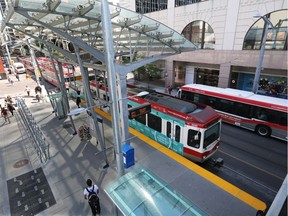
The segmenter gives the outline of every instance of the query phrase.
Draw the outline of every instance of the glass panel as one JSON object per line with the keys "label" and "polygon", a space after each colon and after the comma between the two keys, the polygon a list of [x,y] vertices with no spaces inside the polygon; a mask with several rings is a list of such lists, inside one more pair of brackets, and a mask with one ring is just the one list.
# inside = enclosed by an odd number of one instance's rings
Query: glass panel
{"label": "glass panel", "polygon": [[[156,215],[162,216],[171,215],[190,215],[207,215],[202,211],[194,204],[185,198],[170,187],[164,182],[158,178],[149,171],[143,169],[134,171],[128,173],[107,187],[105,191],[124,215],[135,215],[139,216]],[[131,199],[127,199],[128,196]]]}
{"label": "glass panel", "polygon": [[[113,31],[113,35],[117,35],[117,43],[117,47],[116,52],[120,49],[120,51],[130,51],[130,45],[135,48],[135,44],[138,44],[136,52],[140,51],[147,50],[147,41],[153,38],[149,44],[150,51],[156,51],[162,54],[167,52],[174,53],[176,49],[181,49],[181,51],[195,49],[195,46],[181,35],[172,29],[146,16],[140,16],[136,13],[116,5],[109,5]],[[102,33],[101,27],[96,29],[99,23],[101,25],[101,2],[96,1],[90,11],[85,14],[85,18],[81,17],[81,15],[77,16],[78,12],[82,8],[86,8],[90,6],[88,2],[86,2],[79,6],[79,0],[62,0],[55,10],[58,14],[53,14],[53,11],[46,14],[42,12],[47,10],[47,0],[19,0],[19,8],[24,7],[27,11],[29,15],[33,16],[37,19],[54,27],[61,28],[65,28],[66,32],[72,32],[73,36],[80,38],[90,44],[93,42],[93,45],[97,46],[97,50],[103,50],[103,42],[100,37],[96,42],[91,40],[99,37]],[[147,1],[153,10],[161,10],[167,8],[167,0],[151,0]],[[15,13],[14,13],[8,23],[15,24],[20,24],[27,23],[28,18]],[[58,37],[61,41],[64,36],[58,35],[47,28],[45,28],[41,33],[46,33],[48,37],[47,40],[52,40]],[[29,21],[29,27],[23,26],[24,25],[15,28],[20,28],[24,31],[30,31],[41,25],[35,21]],[[140,19],[139,21],[129,26],[129,32],[125,27],[121,33],[120,31],[123,23]],[[139,37],[138,35],[142,28],[153,28],[155,29],[144,31]],[[128,40],[130,32],[131,44],[129,44]],[[39,34],[39,29],[34,32]],[[66,24],[62,23],[65,19]],[[30,7],[32,11],[28,11]],[[39,13],[37,13],[37,9],[39,9]],[[162,44],[166,44],[164,48]],[[63,15],[66,15],[64,20]],[[88,33],[90,34],[88,38]]]}
{"label": "glass panel", "polygon": [[[277,11],[266,15],[266,17],[270,20],[273,25],[273,27],[269,25],[268,27],[268,31],[266,41],[265,49],[273,49],[282,50],[286,49],[287,45],[287,27],[288,23],[287,14],[288,10],[280,10],[282,11]],[[243,49],[260,49],[261,47],[263,33],[264,27],[264,22],[263,18],[260,18],[251,28],[247,33],[244,40]]]}
{"label": "glass panel", "polygon": [[[183,29],[182,34],[186,39],[191,41],[194,44],[200,49],[203,47],[203,49],[214,49],[215,45],[215,35],[212,28],[211,27],[208,23],[204,23],[203,21],[195,21],[189,24]],[[203,37],[204,34],[204,39]]]}

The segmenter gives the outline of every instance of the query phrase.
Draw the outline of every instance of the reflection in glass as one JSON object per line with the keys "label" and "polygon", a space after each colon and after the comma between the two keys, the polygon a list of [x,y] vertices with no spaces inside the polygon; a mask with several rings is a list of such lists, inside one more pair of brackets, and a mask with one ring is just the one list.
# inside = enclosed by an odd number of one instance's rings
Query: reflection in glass
{"label": "reflection in glass", "polygon": [[[266,40],[265,49],[287,50],[287,39],[288,21],[287,16],[288,10],[280,10],[266,15],[266,17],[270,20],[274,27],[270,26],[269,26]],[[255,49],[253,50],[258,50],[261,48],[262,40],[264,32],[264,28],[266,24],[262,18],[258,19],[254,24],[247,33],[244,40],[243,49],[248,50]]]}
{"label": "reflection in glass", "polygon": [[194,21],[187,25],[183,30],[181,34],[188,40],[189,40],[193,43],[200,49],[214,49],[215,45],[215,35],[213,30],[209,24],[203,21]]}

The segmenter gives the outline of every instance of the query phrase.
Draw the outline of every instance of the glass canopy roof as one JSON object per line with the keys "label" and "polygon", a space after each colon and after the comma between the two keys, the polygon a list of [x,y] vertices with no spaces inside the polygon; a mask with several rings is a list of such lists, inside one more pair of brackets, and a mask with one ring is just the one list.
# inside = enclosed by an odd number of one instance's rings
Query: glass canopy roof
{"label": "glass canopy roof", "polygon": [[175,216],[179,215],[184,216],[194,216],[207,215],[202,211],[194,204],[179,194],[155,176],[150,172],[146,170],[142,169],[142,170],[133,171],[128,173],[106,188],[105,191],[115,204],[122,213],[124,215],[129,215],[146,216],[153,215],[162,216],[171,215]]}
{"label": "glass canopy roof", "polygon": [[[76,40],[80,40],[99,51],[104,52],[103,36],[101,15],[101,2],[94,0],[18,0],[11,1],[14,5],[10,4],[6,9],[4,16],[4,23],[2,23],[2,31],[5,26],[13,28],[20,39],[26,35],[32,35],[55,44],[55,41],[62,44],[63,49],[65,49],[65,43],[71,43],[64,34],[72,36]],[[116,5],[109,4],[112,27],[112,31],[115,55],[126,55],[132,57],[137,53],[143,53],[147,56],[158,54],[174,54],[195,50],[195,45],[178,33],[170,28],[152,19]],[[61,29],[61,34],[54,32],[53,28]],[[44,24],[49,25],[44,27]]]}

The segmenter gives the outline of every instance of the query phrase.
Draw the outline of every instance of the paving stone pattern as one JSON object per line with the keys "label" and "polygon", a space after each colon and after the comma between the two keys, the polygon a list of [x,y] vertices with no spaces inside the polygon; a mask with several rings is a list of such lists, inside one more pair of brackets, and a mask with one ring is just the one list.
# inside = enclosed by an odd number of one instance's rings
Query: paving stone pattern
{"label": "paving stone pattern", "polygon": [[48,182],[42,168],[39,168],[34,170],[14,178],[7,181],[9,197],[11,216],[19,216],[34,215],[48,208],[57,203],[54,197]]}

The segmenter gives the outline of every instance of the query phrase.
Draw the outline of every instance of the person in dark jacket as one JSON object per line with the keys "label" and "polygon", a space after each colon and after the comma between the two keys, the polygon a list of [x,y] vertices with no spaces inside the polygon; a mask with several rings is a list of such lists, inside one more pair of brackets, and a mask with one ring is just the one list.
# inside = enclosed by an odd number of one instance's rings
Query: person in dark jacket
{"label": "person in dark jacket", "polygon": [[14,112],[15,108],[14,107],[11,103],[7,103],[7,107],[8,109],[12,115],[13,116],[14,116]]}
{"label": "person in dark jacket", "polygon": [[76,106],[77,104],[78,108],[80,108],[81,100],[80,96],[80,92],[78,89],[77,93],[76,102]]}

